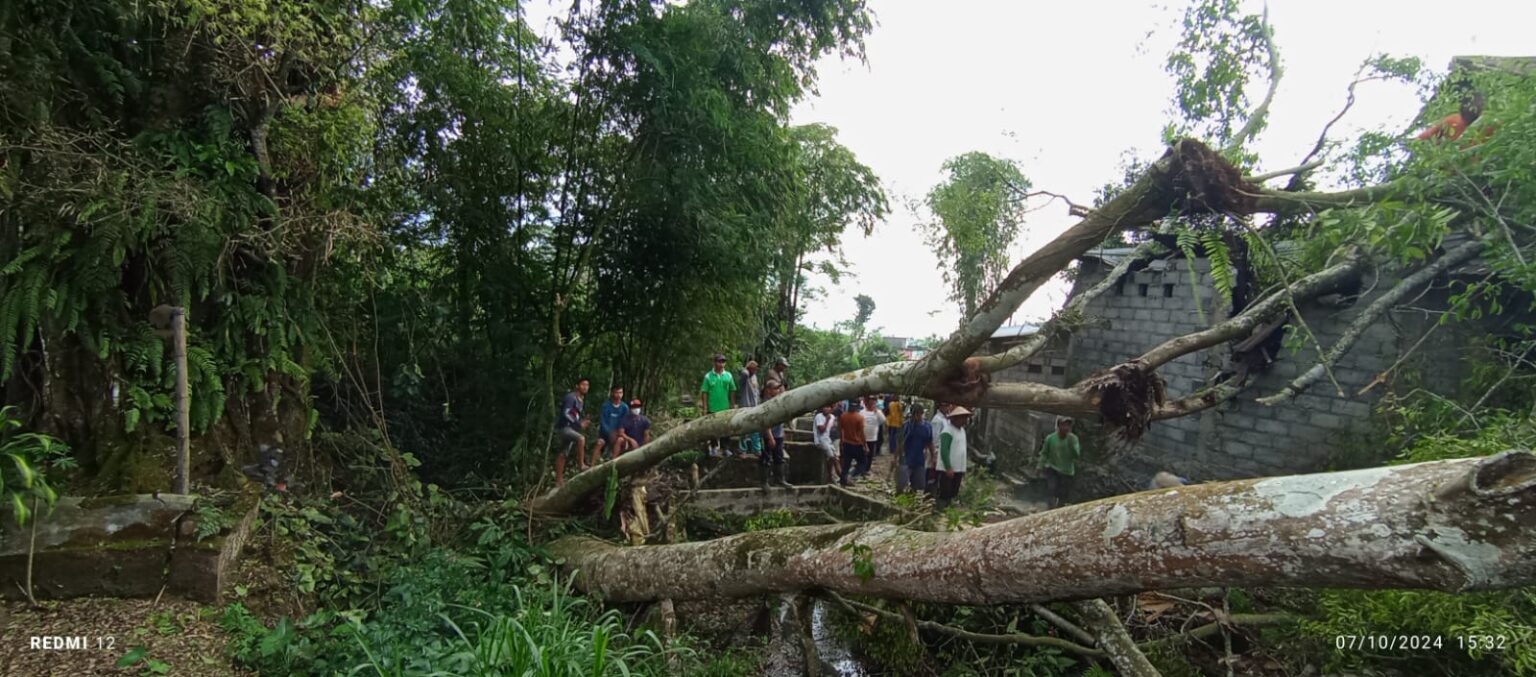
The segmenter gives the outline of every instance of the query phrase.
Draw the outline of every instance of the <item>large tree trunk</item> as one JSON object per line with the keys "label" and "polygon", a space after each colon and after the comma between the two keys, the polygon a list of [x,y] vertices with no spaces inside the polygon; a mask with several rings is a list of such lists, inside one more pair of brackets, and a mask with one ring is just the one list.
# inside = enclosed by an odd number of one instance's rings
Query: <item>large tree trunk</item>
{"label": "large tree trunk", "polygon": [[[920,532],[883,523],[802,527],[748,533],[704,542],[623,548],[588,537],[566,537],[551,545],[582,588],[614,601],[737,597],[810,589],[905,600],[966,604],[1026,603],[1092,598],[1151,590],[1215,586],[1271,586],[1432,589],[1463,592],[1536,584],[1536,490],[1536,454],[1509,451],[1496,456],[1320,474],[1214,483],[1114,497],[956,533]],[[853,559],[867,557],[875,572],[867,581],[856,574]]]}

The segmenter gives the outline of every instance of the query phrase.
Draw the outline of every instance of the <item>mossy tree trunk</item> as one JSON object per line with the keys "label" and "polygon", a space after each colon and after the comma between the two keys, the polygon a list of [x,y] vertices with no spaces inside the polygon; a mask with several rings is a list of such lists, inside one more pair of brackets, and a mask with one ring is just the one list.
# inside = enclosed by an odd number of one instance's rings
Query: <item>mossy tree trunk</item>
{"label": "mossy tree trunk", "polygon": [[[1536,490],[1536,454],[1509,451],[1492,457],[1209,484],[1140,493],[1071,506],[962,532],[923,532],[881,523],[801,527],[746,533],[706,542],[624,548],[588,537],[567,537],[550,545],[583,589],[620,602],[738,597],[816,589],[880,598],[975,605],[1085,599],[1163,589],[1218,586],[1269,586],[1432,589],[1452,592],[1509,588],[1536,583]],[[855,561],[874,567],[873,577],[860,577]]]}

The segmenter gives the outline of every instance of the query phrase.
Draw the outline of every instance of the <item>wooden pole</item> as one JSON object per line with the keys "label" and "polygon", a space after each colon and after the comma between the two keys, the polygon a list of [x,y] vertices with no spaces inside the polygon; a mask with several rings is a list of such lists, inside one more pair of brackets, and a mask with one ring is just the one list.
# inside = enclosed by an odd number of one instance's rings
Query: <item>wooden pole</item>
{"label": "wooden pole", "polygon": [[189,494],[190,436],[190,424],[187,364],[186,308],[178,307],[173,310],[173,322],[172,326],[176,369],[177,445],[177,467],[174,486],[174,493],[184,495]]}

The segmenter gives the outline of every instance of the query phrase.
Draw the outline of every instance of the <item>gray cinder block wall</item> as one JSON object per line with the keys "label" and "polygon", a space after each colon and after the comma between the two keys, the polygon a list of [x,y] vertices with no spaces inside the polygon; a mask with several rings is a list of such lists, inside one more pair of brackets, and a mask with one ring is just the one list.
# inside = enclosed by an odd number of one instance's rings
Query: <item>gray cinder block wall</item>
{"label": "gray cinder block wall", "polygon": [[[1317,362],[1317,349],[1309,343],[1297,353],[1284,348],[1266,371],[1250,378],[1250,388],[1229,403],[1195,415],[1154,423],[1141,440],[1115,454],[1114,475],[1128,485],[1139,487],[1154,471],[1169,470],[1200,481],[1314,472],[1329,469],[1344,447],[1368,442],[1374,403],[1389,388],[1380,385],[1363,395],[1357,394],[1423,335],[1438,315],[1412,309],[1395,311],[1378,320],[1333,370],[1343,391],[1342,397],[1326,378],[1287,403],[1271,407],[1254,402],[1256,397],[1272,394]],[[1199,330],[1225,318],[1211,281],[1208,260],[1173,259],[1160,262],[1161,269],[1135,272],[1087,307],[1088,322],[1046,358],[1066,361],[1065,374],[1027,373],[1022,366],[999,374],[999,380],[1027,380],[1066,385],[1113,364],[1128,360],[1171,338]],[[1399,372],[1420,380],[1416,385],[1441,393],[1452,394],[1464,372],[1456,331],[1444,327],[1432,334]],[[1364,306],[1391,286],[1392,280],[1367,277],[1361,296],[1346,305],[1302,302],[1302,315],[1323,346],[1331,346]],[[1160,369],[1171,399],[1205,388],[1228,361],[1230,346],[1222,345],[1178,358]],[[1049,415],[1007,413],[991,417],[986,437],[997,450],[1023,449],[1028,463],[1051,424]],[[1113,266],[1102,259],[1084,258],[1073,293],[1097,283]],[[1414,304],[1417,308],[1444,308],[1446,293],[1435,286]],[[1194,268],[1197,286],[1191,287],[1190,266]],[[1197,299],[1205,310],[1203,318],[1196,308]],[[994,351],[1008,347],[997,341]]]}

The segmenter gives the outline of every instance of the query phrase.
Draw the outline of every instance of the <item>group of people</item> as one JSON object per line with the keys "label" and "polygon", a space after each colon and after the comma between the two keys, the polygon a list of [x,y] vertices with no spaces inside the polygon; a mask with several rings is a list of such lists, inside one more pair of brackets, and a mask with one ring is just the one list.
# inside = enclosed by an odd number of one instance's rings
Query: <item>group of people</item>
{"label": "group of people", "polygon": [[[813,419],[813,444],[825,454],[828,472],[844,486],[869,475],[873,458],[884,452],[896,456],[896,492],[925,491],[933,494],[942,508],[959,495],[970,457],[967,430],[974,416],[970,410],[952,403],[938,402],[930,419],[921,403],[909,405],[896,395],[870,396],[822,406]],[[780,357],[760,381],[758,362],[749,360],[740,374],[728,371],[726,355],[716,353],[712,367],[701,380],[698,402],[702,415],[757,406],[783,394],[788,388],[788,360]],[[601,463],[606,449],[613,459],[651,442],[651,421],[642,414],[642,403],[638,398],[625,403],[623,386],[614,385],[598,413],[599,433],[592,450],[592,464]],[[707,451],[711,457],[757,456],[761,488],[768,489],[773,484],[792,489],[785,475],[785,436],[783,423],[739,437],[733,447],[733,436],[723,435],[710,440]],[[1081,448],[1070,418],[1058,417],[1055,431],[1044,439],[1038,462],[1054,505],[1065,501]],[[584,407],[591,380],[580,377],[572,391],[564,396],[555,422],[556,482],[562,487],[569,449],[576,449],[579,469],[587,469]]]}
{"label": "group of people", "polygon": [[[726,369],[727,360],[724,354],[716,353],[712,370],[704,375],[700,388],[699,402],[702,414],[712,414],[736,408],[755,407],[780,395],[789,388],[787,373],[789,361],[781,356],[760,382],[758,375],[760,364],[750,359],[739,374],[733,374]],[[735,454],[745,457],[756,455],[759,460],[759,478],[761,489],[768,490],[771,483],[787,488],[794,488],[786,479],[785,464],[787,460],[784,427],[781,423],[764,430],[750,433],[739,438],[733,447],[731,435],[718,436],[707,446],[710,457],[729,457]]]}
{"label": "group of people", "polygon": [[928,420],[923,405],[915,404],[909,408],[898,396],[889,395],[881,397],[871,396],[823,406],[813,421],[814,444],[826,454],[829,474],[838,477],[841,486],[851,486],[852,480],[868,476],[873,459],[884,450],[897,458],[896,488],[899,493],[909,490],[932,492],[943,506],[957,496],[967,468],[968,452],[966,430],[972,420],[972,412],[955,404],[938,403],[932,421]]}
{"label": "group of people", "polygon": [[[633,399],[626,403],[624,399],[624,387],[616,385],[610,389],[609,399],[603,403],[599,413],[599,436],[593,448],[592,464],[600,463],[607,448],[611,459],[651,442],[651,422],[643,413],[641,400]],[[584,417],[584,399],[590,388],[590,379],[583,377],[578,379],[573,389],[563,397],[555,423],[555,471],[557,484],[563,486],[568,453],[572,447],[576,450],[579,470],[585,470],[590,466],[587,460],[585,430],[589,423]]]}

